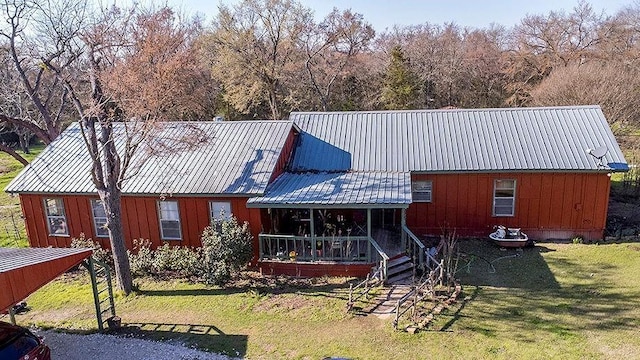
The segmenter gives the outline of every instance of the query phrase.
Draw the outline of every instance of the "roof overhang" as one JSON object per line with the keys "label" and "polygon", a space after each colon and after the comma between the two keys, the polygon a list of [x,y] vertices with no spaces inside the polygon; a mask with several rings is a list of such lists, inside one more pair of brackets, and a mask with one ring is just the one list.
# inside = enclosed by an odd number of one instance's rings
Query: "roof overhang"
{"label": "roof overhang", "polygon": [[278,177],[269,187],[263,196],[250,198],[247,203],[247,207],[260,208],[402,208],[407,208],[412,201],[411,194],[411,178],[409,172],[346,172],[332,173],[322,172],[320,173],[285,173]]}
{"label": "roof overhang", "polygon": [[0,291],[0,311],[5,310],[22,300],[63,273],[76,266],[92,254],[92,249],[64,248],[0,248]]}

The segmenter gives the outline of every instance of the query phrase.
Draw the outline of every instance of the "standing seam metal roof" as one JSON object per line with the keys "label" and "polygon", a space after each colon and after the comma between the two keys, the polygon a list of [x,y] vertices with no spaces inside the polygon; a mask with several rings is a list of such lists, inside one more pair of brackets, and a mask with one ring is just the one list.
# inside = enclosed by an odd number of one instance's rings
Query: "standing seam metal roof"
{"label": "standing seam metal roof", "polygon": [[301,174],[285,173],[281,175],[272,183],[264,196],[250,198],[247,203],[249,207],[312,205],[351,205],[376,207],[385,205],[406,206],[411,203],[411,180],[410,173],[366,172],[329,173],[307,173]]}
{"label": "standing seam metal roof", "polygon": [[[292,172],[317,171],[368,171],[417,172],[498,171],[627,171],[628,166],[599,106],[572,106],[566,107],[473,109],[354,112],[293,112],[290,117],[302,130],[300,143],[292,163]],[[602,162],[609,167],[599,167],[597,161],[585,149],[605,146],[609,149]]]}
{"label": "standing seam metal roof", "polygon": [[[233,194],[260,194],[264,192],[293,124],[289,121],[239,121],[235,122],[173,122],[157,124],[152,136],[142,144],[133,160],[129,179],[124,181],[123,194]],[[4,191],[18,193],[95,193],[96,189],[91,180],[90,171],[92,165],[78,123],[73,123],[9,184]],[[117,147],[122,154],[125,139],[123,122],[115,125]]]}

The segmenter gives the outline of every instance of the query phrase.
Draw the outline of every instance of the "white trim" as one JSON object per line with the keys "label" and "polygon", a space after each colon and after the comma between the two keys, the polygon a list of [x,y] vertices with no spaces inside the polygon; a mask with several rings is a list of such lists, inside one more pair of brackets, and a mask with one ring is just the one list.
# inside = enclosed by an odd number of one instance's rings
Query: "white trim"
{"label": "white trim", "polygon": [[415,202],[431,203],[433,198],[433,180],[412,180],[411,185],[412,200],[415,204]]}
{"label": "white trim", "polygon": [[[64,202],[62,198],[53,197],[51,198],[43,198],[43,202],[45,213],[45,217],[49,236],[69,236],[69,229],[64,206]],[[57,210],[55,215],[50,214],[51,207],[49,206],[48,201],[54,201],[53,206]],[[53,226],[57,226],[54,230]],[[53,224],[55,221],[55,225]]]}
{"label": "white trim", "polygon": [[[98,199],[91,199],[90,202],[91,210],[95,233],[96,237],[105,238],[109,237],[108,231],[104,225],[106,225],[107,219],[106,212],[104,212],[104,208],[102,202],[102,200]],[[96,216],[96,205],[103,210],[104,216]],[[100,230],[106,231],[106,234],[100,234]],[[101,220],[101,225],[98,224],[98,220]]]}
{"label": "white trim", "polygon": [[[180,217],[179,204],[177,200],[158,200],[157,204],[160,232],[161,236],[161,240],[182,240],[181,224]],[[165,226],[170,224],[177,224],[178,237],[172,237],[165,235]],[[175,209],[163,209],[163,204],[175,204]],[[163,213],[167,218],[163,218]],[[174,231],[176,229],[170,229]]]}
{"label": "white trim", "polygon": [[[492,213],[494,217],[511,217],[515,216],[515,210],[516,188],[517,188],[516,179],[494,179],[493,200]],[[506,192],[512,192],[512,196],[497,196],[498,190]],[[499,182],[510,182],[514,184],[511,186],[504,186],[498,187]],[[511,212],[502,212],[498,213],[497,208],[506,209],[510,207]],[[500,200],[504,203],[498,205],[498,200]]]}

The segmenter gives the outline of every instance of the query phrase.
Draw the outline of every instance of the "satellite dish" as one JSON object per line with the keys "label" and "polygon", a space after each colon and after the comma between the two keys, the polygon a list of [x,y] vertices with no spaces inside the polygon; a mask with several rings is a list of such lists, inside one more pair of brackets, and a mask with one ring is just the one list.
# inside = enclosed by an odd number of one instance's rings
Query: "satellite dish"
{"label": "satellite dish", "polygon": [[598,159],[598,166],[603,166],[602,159],[606,154],[608,152],[608,148],[605,146],[601,146],[594,149],[587,149],[586,152],[590,155],[597,159]]}
{"label": "satellite dish", "polygon": [[600,159],[601,158],[607,153],[608,149],[606,146],[601,146],[594,149],[589,149],[588,153],[596,158]]}

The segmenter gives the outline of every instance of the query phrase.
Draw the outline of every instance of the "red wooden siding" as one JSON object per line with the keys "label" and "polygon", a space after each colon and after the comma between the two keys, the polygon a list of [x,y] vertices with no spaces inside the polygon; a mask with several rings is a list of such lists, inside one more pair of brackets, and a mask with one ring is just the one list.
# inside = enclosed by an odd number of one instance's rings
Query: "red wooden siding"
{"label": "red wooden siding", "polygon": [[289,133],[284,146],[280,154],[277,162],[273,172],[269,180],[269,184],[273,181],[286,170],[286,167],[293,152],[296,141],[295,141],[298,134],[296,130],[292,128]]}
{"label": "red wooden siding", "polygon": [[[29,242],[32,247],[69,247],[72,238],[77,238],[82,232],[88,238],[100,241],[103,247],[109,247],[108,239],[96,237],[90,205],[91,199],[97,199],[97,196],[77,195],[69,195],[59,196],[20,194],[21,200]],[[203,229],[209,225],[209,201],[230,202],[232,211],[240,223],[248,221],[255,240],[254,253],[257,257],[257,238],[261,229],[259,209],[250,209],[246,207],[247,198],[234,197],[228,198],[193,197],[173,197],[168,199],[178,201],[180,214],[182,237],[182,241],[163,241],[173,245],[201,246],[200,236]],[[158,197],[122,196],[122,211],[125,239],[128,248],[133,248],[133,239],[149,239],[155,247],[162,245],[157,208]],[[47,229],[44,209],[43,198],[63,198],[70,236],[50,236]]]}
{"label": "red wooden siding", "polygon": [[[610,185],[608,174],[579,173],[504,173],[500,174],[479,173],[475,174],[412,174],[412,180],[433,180],[433,198],[431,203],[412,203],[407,210],[407,225],[418,234],[440,234],[442,228],[454,229],[462,236],[485,236],[490,233],[494,225],[503,225],[511,227],[520,227],[534,239],[565,238],[580,235],[590,239],[602,238],[605,227]],[[494,183],[494,179],[516,179],[515,213],[513,217],[493,216],[492,212]]]}
{"label": "red wooden siding", "polygon": [[22,300],[66,271],[79,264],[85,259],[91,255],[91,251],[90,250],[77,254],[67,255],[56,259],[52,259],[42,262],[12,269],[8,271],[0,273],[0,304],[0,311],[3,311],[12,305]]}

